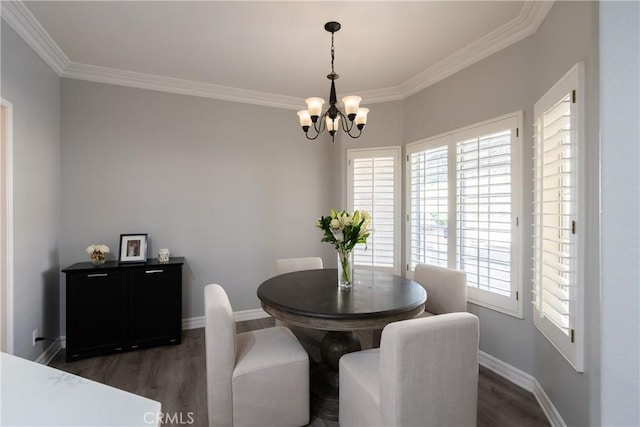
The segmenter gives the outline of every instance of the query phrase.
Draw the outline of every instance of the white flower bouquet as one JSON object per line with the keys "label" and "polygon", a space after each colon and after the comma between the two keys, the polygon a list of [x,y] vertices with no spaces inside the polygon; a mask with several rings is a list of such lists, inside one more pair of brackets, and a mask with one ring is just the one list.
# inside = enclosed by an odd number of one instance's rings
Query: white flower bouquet
{"label": "white flower bouquet", "polygon": [[337,250],[339,262],[339,275],[338,280],[341,287],[350,287],[352,278],[352,271],[351,254],[356,244],[361,243],[366,244],[367,239],[370,235],[371,229],[371,216],[365,211],[356,211],[351,215],[345,211],[336,211],[332,209],[330,216],[323,216],[316,222],[316,226],[325,232],[321,241],[332,243]]}
{"label": "white flower bouquet", "polygon": [[106,245],[101,244],[97,245],[91,245],[86,248],[86,252],[89,254],[92,254],[96,252],[104,254],[109,253],[110,253],[110,248]]}
{"label": "white flower bouquet", "polygon": [[104,264],[105,260],[105,254],[110,252],[110,248],[106,245],[101,244],[97,245],[91,245],[86,248],[86,252],[91,255],[91,260],[93,264],[98,265]]}

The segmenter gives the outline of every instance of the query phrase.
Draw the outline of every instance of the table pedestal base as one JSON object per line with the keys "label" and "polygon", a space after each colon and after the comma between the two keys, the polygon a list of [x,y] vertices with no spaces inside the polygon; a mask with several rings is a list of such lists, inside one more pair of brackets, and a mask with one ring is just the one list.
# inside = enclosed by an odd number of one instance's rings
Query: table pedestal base
{"label": "table pedestal base", "polygon": [[329,331],[324,337],[321,344],[321,354],[322,362],[313,366],[311,374],[311,400],[312,412],[314,415],[327,420],[338,421],[339,399],[339,360],[342,355],[361,350],[361,346],[356,336],[353,332],[343,332]]}

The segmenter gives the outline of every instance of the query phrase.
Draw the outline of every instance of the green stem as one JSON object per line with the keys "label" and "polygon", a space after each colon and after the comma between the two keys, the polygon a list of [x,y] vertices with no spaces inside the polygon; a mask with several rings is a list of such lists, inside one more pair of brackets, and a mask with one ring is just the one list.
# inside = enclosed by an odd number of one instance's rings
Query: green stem
{"label": "green stem", "polygon": [[351,283],[350,258],[350,252],[345,252],[347,253],[340,252],[339,254],[342,267],[342,276],[343,282],[347,283]]}

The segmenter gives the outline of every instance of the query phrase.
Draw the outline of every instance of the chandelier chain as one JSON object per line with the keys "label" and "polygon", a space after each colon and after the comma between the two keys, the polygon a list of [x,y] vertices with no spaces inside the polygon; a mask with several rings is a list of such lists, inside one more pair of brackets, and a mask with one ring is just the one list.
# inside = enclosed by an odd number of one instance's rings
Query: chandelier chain
{"label": "chandelier chain", "polygon": [[334,68],[335,51],[334,46],[334,34],[332,31],[331,42],[331,69],[332,73],[335,73]]}

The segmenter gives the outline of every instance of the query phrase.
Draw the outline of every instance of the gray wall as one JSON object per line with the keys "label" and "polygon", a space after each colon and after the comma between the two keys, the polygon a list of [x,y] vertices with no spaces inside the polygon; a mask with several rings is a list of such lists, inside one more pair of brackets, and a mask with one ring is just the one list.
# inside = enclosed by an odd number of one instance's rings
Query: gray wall
{"label": "gray wall", "polygon": [[60,257],[62,266],[89,259],[84,248],[91,243],[105,243],[113,250],[109,259],[117,259],[120,233],[148,233],[150,238],[149,257],[155,257],[159,248],[168,247],[173,255],[186,257],[183,288],[183,318],[203,316],[203,288],[207,283],[220,283],[227,291],[235,311],[260,307],[255,291],[262,281],[275,274],[275,259],[285,257],[321,255],[330,262],[328,245],[320,242],[321,232],[313,226],[318,217],[329,209],[331,197],[330,173],[332,166],[332,146],[324,141],[306,142],[293,111],[66,79],[62,79],[62,234]]}
{"label": "gray wall", "polygon": [[50,343],[41,342],[32,347],[32,331],[37,328],[41,335],[56,338],[59,334],[59,267],[58,260],[60,205],[60,83],[58,77],[3,20],[1,26],[1,53],[2,57],[1,96],[13,104],[13,120],[14,266],[14,354],[29,359],[35,359]]}
{"label": "gray wall", "polygon": [[590,2],[556,2],[536,34],[446,79],[407,99],[404,104],[405,122],[405,139],[408,143],[518,110],[524,110],[523,149],[523,238],[530,243],[532,217],[529,207],[532,201],[532,120],[534,103],[577,62],[584,61],[586,66],[586,121],[588,125],[585,143],[588,164],[587,237],[588,256],[589,274],[584,283],[586,298],[586,367],[584,373],[577,373],[532,324],[531,287],[531,253],[530,244],[525,243],[523,257],[524,319],[519,319],[470,304],[470,310],[479,316],[481,331],[481,350],[534,376],[551,399],[566,423],[570,425],[591,425],[599,423],[599,292],[597,275],[598,255],[598,184],[597,168],[598,154],[598,47],[597,4]]}
{"label": "gray wall", "polygon": [[602,425],[640,425],[640,309],[640,271],[639,203],[640,195],[640,178],[638,167],[640,160],[640,87],[639,83],[640,69],[640,6],[638,2],[603,2],[600,7],[601,51],[601,100],[602,234],[602,272]]}

